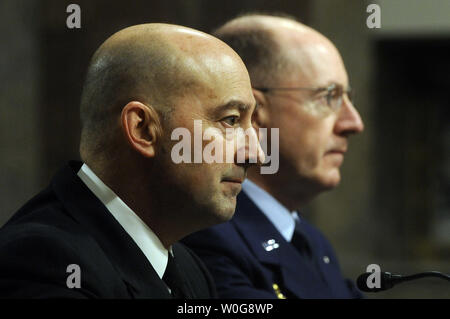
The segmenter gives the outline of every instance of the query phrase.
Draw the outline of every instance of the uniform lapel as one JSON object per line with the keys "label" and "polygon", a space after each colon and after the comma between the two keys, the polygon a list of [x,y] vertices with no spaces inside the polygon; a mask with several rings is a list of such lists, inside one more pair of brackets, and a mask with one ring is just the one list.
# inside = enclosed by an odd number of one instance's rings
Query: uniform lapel
{"label": "uniform lapel", "polygon": [[319,298],[328,297],[329,289],[327,284],[322,277],[321,271],[319,269],[315,248],[311,246],[312,252],[312,260],[300,254],[294,246],[285,241],[285,245],[281,246],[280,253],[282,255],[283,265],[282,271],[287,289],[292,293],[299,298]]}
{"label": "uniform lapel", "polygon": [[269,264],[278,268],[282,276],[281,291],[283,293],[283,288],[288,290],[290,294],[298,298],[312,298],[321,296],[323,292],[327,290],[327,285],[321,278],[316,269],[312,267],[310,262],[304,259],[294,247],[289,243],[283,237],[270,221],[259,209],[243,191],[238,196],[237,208],[234,216],[231,222],[233,223],[256,257],[263,264]]}
{"label": "uniform lapel", "polygon": [[165,285],[140,249],[132,239],[106,208],[78,177],[76,174],[81,166],[82,162],[70,162],[68,166],[64,167],[55,177],[52,182],[52,187],[70,215],[80,224],[85,228],[87,232],[91,235],[103,250],[113,266],[121,276],[126,286],[131,298],[171,298],[171,297]]}
{"label": "uniform lapel", "polygon": [[243,191],[238,195],[236,211],[234,216],[231,221],[237,229],[246,243],[259,261],[265,264],[280,265],[281,259],[279,252],[279,245],[282,238],[281,234],[277,231],[266,217],[253,203]]}

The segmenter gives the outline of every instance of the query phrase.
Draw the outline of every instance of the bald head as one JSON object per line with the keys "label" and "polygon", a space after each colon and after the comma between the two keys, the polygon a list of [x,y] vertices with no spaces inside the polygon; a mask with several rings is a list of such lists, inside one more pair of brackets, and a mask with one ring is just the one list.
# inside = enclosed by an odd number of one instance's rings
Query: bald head
{"label": "bald head", "polygon": [[122,30],[113,35],[103,43],[93,56],[89,66],[83,90],[80,110],[82,126],[82,133],[80,150],[83,160],[91,154],[105,151],[114,146],[111,142],[113,133],[118,131],[118,118],[123,107],[130,101],[138,101],[152,108],[158,114],[162,122],[169,117],[170,113],[176,105],[177,98],[182,97],[194,87],[206,83],[216,67],[213,63],[219,63],[223,60],[230,59],[236,63],[242,63],[237,54],[221,41],[205,33],[185,27],[165,24],[144,24],[130,27]]}
{"label": "bald head", "polygon": [[[324,36],[313,29],[290,18],[273,16],[252,14],[233,19],[217,30],[215,34],[229,45],[239,54],[248,67],[252,83],[254,96],[259,106],[254,115],[255,121],[260,127],[275,128],[279,129],[279,140],[280,168],[277,174],[269,175],[251,174],[250,179],[274,196],[290,209],[297,209],[323,191],[336,187],[341,179],[339,169],[348,146],[348,136],[363,131],[363,124],[347,93],[349,89],[348,75],[341,57],[335,46]],[[341,150],[339,155],[333,156],[335,150]]]}
{"label": "bald head", "polygon": [[[297,21],[293,18],[288,16],[275,16],[254,14],[250,14],[233,19],[217,29],[213,34],[228,44],[241,56],[249,71],[253,86],[269,86],[279,82],[280,78],[284,77],[293,73],[293,66],[301,65],[302,69],[307,67],[309,60],[313,56],[311,48],[317,45],[324,45],[333,50],[337,51],[331,41],[315,30]],[[303,61],[299,64],[299,60]]]}

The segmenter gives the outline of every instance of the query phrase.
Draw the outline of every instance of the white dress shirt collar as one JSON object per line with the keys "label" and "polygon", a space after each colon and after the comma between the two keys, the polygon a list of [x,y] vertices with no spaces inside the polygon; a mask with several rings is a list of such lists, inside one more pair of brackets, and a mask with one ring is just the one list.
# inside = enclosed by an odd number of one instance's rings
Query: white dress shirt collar
{"label": "white dress shirt collar", "polygon": [[300,221],[297,211],[291,212],[271,195],[248,179],[247,179],[242,183],[243,190],[245,193],[264,214],[272,223],[285,239],[286,241],[290,242],[294,232],[296,220]]}
{"label": "white dress shirt collar", "polygon": [[163,245],[159,239],[151,229],[106,185],[100,179],[86,164],[83,164],[77,175],[103,204],[135,242],[144,254],[155,270],[161,279],[166,269],[168,259],[168,251]]}

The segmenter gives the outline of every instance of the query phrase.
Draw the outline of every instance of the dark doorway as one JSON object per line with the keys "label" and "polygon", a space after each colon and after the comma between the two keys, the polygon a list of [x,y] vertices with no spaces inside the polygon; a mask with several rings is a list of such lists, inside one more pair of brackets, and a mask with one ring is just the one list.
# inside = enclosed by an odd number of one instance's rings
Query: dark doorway
{"label": "dark doorway", "polygon": [[382,219],[384,227],[381,231],[387,236],[380,236],[377,245],[378,253],[397,258],[437,258],[450,253],[450,111],[449,107],[450,79],[450,39],[411,39],[405,40],[391,39],[378,42],[376,46],[377,62],[376,81],[378,93],[375,110],[377,132],[376,137],[376,178],[377,218]]}

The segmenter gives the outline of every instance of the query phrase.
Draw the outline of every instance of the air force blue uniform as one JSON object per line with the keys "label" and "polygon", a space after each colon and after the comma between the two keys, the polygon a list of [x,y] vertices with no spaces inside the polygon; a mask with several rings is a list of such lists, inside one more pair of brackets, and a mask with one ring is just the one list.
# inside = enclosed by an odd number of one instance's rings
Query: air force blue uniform
{"label": "air force blue uniform", "polygon": [[321,232],[303,219],[295,224],[296,230],[303,234],[309,245],[312,255],[308,257],[299,249],[285,239],[269,220],[245,193],[241,192],[238,197],[236,212],[231,221],[204,230],[187,237],[183,241],[199,255],[214,277],[220,298],[361,298],[362,295],[352,282],[343,278],[333,249]]}

